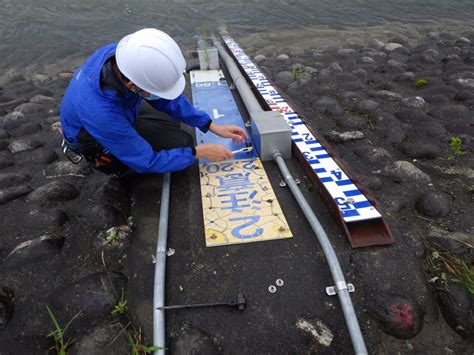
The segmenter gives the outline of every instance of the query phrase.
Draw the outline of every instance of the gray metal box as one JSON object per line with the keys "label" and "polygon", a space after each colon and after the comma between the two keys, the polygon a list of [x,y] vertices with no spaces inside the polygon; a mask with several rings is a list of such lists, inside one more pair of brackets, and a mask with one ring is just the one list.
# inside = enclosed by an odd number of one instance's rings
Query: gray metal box
{"label": "gray metal box", "polygon": [[262,161],[273,160],[273,154],[275,150],[279,150],[284,158],[291,158],[291,129],[282,114],[276,111],[265,111],[251,114],[252,137]]}

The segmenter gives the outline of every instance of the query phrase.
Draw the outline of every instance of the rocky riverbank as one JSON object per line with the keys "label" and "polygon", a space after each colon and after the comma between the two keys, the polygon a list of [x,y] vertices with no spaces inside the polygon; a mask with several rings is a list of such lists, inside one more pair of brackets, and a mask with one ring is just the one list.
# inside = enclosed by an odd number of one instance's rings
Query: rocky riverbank
{"label": "rocky riverbank", "polygon": [[[472,341],[474,334],[473,246],[474,240],[474,30],[466,29],[455,34],[448,31],[430,32],[423,38],[415,40],[399,33],[387,34],[385,42],[367,37],[364,43],[347,43],[342,47],[323,50],[313,48],[297,51],[272,45],[257,49],[249,48],[254,59],[272,81],[290,98],[305,117],[307,123],[331,142],[338,153],[351,167],[360,181],[374,193],[395,235],[397,245],[387,248],[374,248],[372,253],[355,251],[351,255],[351,262],[359,280],[377,301],[367,308],[368,314],[388,334],[403,339],[415,338],[423,327],[437,319],[439,310],[447,324],[464,339]],[[416,325],[411,327],[391,321],[391,302],[413,309],[410,317]],[[392,293],[387,298],[375,294],[385,291]],[[429,336],[435,338],[444,336],[433,330]],[[399,308],[397,315],[402,318],[404,313]],[[248,44],[252,46],[259,41],[251,40]],[[423,322],[423,315],[431,320]]]}
{"label": "rocky riverbank", "polygon": [[[269,43],[248,40],[245,48],[271,80],[295,103],[310,125],[332,142],[333,147],[377,198],[396,239],[396,244],[390,247],[351,251],[344,240],[337,240],[344,270],[357,289],[354,299],[368,347],[374,353],[402,352],[411,350],[429,353],[467,353],[474,336],[473,292],[474,196],[474,30],[460,30],[456,32],[440,31],[413,38],[397,32],[387,33],[384,41],[375,38],[331,48],[308,47],[299,51],[279,46],[277,41]],[[77,338],[72,352],[87,354],[94,352],[115,354],[130,351],[131,343],[144,345],[150,342],[139,331],[147,315],[131,317],[127,311],[127,280],[138,277],[127,260],[133,226],[130,186],[118,180],[92,171],[85,164],[72,165],[62,156],[58,104],[71,76],[70,71],[57,74],[11,75],[3,82],[0,92],[0,276],[0,354],[41,353],[55,345],[53,337],[46,337],[54,327],[47,305],[63,327],[74,318],[65,339]],[[316,346],[309,341],[295,346],[292,350],[337,353],[341,350],[335,342]],[[216,346],[226,353],[233,352],[221,338]]]}

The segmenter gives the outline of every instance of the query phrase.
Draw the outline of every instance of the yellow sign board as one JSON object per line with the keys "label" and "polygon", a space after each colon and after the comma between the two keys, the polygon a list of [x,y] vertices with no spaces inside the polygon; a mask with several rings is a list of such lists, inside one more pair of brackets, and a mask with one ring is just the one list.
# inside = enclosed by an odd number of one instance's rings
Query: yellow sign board
{"label": "yellow sign board", "polygon": [[207,247],[289,238],[293,237],[290,230],[259,157],[250,159],[236,160],[213,163],[200,164],[200,175],[206,243]]}

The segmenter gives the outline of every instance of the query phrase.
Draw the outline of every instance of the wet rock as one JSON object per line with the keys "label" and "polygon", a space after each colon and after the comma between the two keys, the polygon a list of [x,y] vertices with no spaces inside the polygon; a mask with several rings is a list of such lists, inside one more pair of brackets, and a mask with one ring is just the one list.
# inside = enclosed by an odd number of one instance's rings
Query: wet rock
{"label": "wet rock", "polygon": [[95,325],[102,318],[109,315],[119,300],[122,290],[125,289],[127,282],[126,276],[121,273],[115,272],[100,272],[91,274],[68,285],[53,291],[51,295],[51,301],[53,310],[62,318],[69,319],[80,312],[80,315],[74,325],[80,329],[81,325],[90,327]]}
{"label": "wet rock", "polygon": [[348,56],[352,55],[357,52],[354,49],[350,48],[342,48],[338,50],[337,53],[338,54],[342,56]]}
{"label": "wet rock", "polygon": [[9,167],[14,165],[13,160],[12,162],[10,158],[4,156],[0,156],[0,169],[5,169],[3,168]]}
{"label": "wet rock", "polygon": [[423,52],[422,52],[420,56],[423,62],[429,64],[434,64],[438,62],[439,62],[439,52],[433,49],[429,49]]}
{"label": "wet rock", "polygon": [[72,354],[97,355],[126,353],[126,349],[130,349],[130,345],[128,344],[125,336],[117,337],[117,335],[122,331],[123,327],[120,323],[114,323],[112,324],[104,323],[91,330],[88,334],[84,336],[71,347],[70,353]]}
{"label": "wet rock", "polygon": [[346,114],[344,115],[336,118],[336,123],[339,128],[343,130],[359,130],[367,126],[366,122],[365,122],[364,118],[360,117],[361,116],[353,115]]}
{"label": "wet rock", "polygon": [[55,151],[45,148],[43,149],[39,149],[22,153],[18,153],[17,155],[21,155],[21,163],[26,165],[49,164],[57,160],[58,156]]}
{"label": "wet rock", "polygon": [[38,74],[34,74],[32,77],[33,82],[35,82],[35,84],[41,84],[46,82],[50,80],[50,78],[49,76],[45,74],[37,73]]}
{"label": "wet rock", "polygon": [[312,340],[317,344],[325,347],[329,347],[331,345],[334,338],[333,332],[330,329],[322,320],[315,318],[313,319],[299,319],[296,323],[296,327],[307,333],[311,336]]}
{"label": "wet rock", "polygon": [[27,265],[41,261],[44,261],[58,254],[61,250],[64,243],[65,237],[54,234],[47,234],[38,238],[22,242],[13,249],[4,260],[3,265],[7,270],[16,270]]}
{"label": "wet rock", "polygon": [[10,130],[10,133],[12,137],[18,137],[36,133],[37,132],[39,132],[42,128],[40,124],[38,123],[32,122],[28,122],[30,123],[26,123],[18,128]]}
{"label": "wet rock", "polygon": [[14,291],[9,288],[4,286],[0,286],[0,331],[4,329],[7,325],[12,317],[14,309]]}
{"label": "wet rock", "polygon": [[9,129],[17,128],[27,121],[25,115],[22,113],[17,111],[13,111],[0,118],[0,122],[3,126],[4,128]]}
{"label": "wet rock", "polygon": [[416,79],[415,73],[407,71],[397,76],[394,80],[396,82],[414,82]]}
{"label": "wet rock", "polygon": [[55,99],[51,97],[43,95],[36,95],[29,100],[30,103],[43,104],[51,104],[49,105],[55,104]]}
{"label": "wet rock", "polygon": [[360,131],[353,131],[343,132],[331,131],[325,136],[331,141],[337,143],[341,143],[353,140],[359,140],[365,138],[365,135]]}
{"label": "wet rock", "polygon": [[22,139],[11,142],[8,147],[8,148],[12,153],[16,153],[26,151],[33,150],[38,148],[44,144],[36,140],[28,139]]}
{"label": "wet rock", "polygon": [[376,62],[373,58],[366,56],[362,57],[361,57],[359,61],[360,63],[369,64],[376,64]]}
{"label": "wet rock", "polygon": [[9,133],[6,130],[2,128],[0,128],[0,139],[5,139],[10,137]]}
{"label": "wet rock", "polygon": [[175,338],[172,342],[172,353],[178,355],[184,355],[191,354],[202,355],[207,354],[211,355],[218,354],[216,350],[215,346],[210,337],[204,333],[196,329],[188,329]]}
{"label": "wet rock", "polygon": [[287,88],[293,81],[293,77],[291,72],[289,71],[285,71],[278,73],[275,77],[275,84],[280,87],[283,88]]}
{"label": "wet rock", "polygon": [[387,90],[380,90],[372,93],[372,96],[382,99],[386,99],[392,101],[398,101],[402,100],[402,96],[401,95],[391,91]]}
{"label": "wet rock", "polygon": [[459,78],[461,79],[457,79],[456,82],[460,86],[467,89],[468,88],[474,88],[474,79],[472,78]]}
{"label": "wet rock", "polygon": [[68,217],[64,211],[60,209],[35,209],[28,212],[23,222],[25,226],[36,229],[42,229],[59,227],[63,226],[66,221],[68,221]]}
{"label": "wet rock", "polygon": [[385,50],[389,52],[393,51],[398,48],[401,48],[402,46],[401,44],[397,43],[387,43],[384,47]]}
{"label": "wet rock", "polygon": [[60,116],[51,116],[47,118],[46,119],[46,123],[48,124],[52,124],[60,121]]}
{"label": "wet rock", "polygon": [[124,250],[128,247],[130,240],[130,235],[132,231],[131,227],[127,225],[121,225],[123,226],[112,227],[105,231],[106,232],[101,232],[97,235],[94,243],[97,248],[108,249],[113,249]]}
{"label": "wet rock", "polygon": [[413,96],[415,97],[410,97],[406,98],[401,101],[403,105],[407,107],[416,108],[420,109],[425,107],[426,102],[425,101],[422,97],[418,96]]}
{"label": "wet rock", "polygon": [[31,176],[26,174],[20,173],[0,173],[0,189],[2,189],[13,186],[21,184],[27,181],[31,180]]}
{"label": "wet rock", "polygon": [[275,58],[280,61],[285,61],[289,59],[289,56],[286,54],[283,53],[279,55]]}
{"label": "wet rock", "polygon": [[443,229],[437,229],[433,228],[429,231],[426,239],[430,244],[432,246],[441,251],[451,253],[465,259],[470,266],[474,262],[474,234],[468,234],[460,232],[449,232]]}
{"label": "wet rock", "polygon": [[62,134],[62,129],[61,122],[56,122],[52,124],[51,124],[50,128],[53,133],[58,134]]}
{"label": "wet rock", "polygon": [[61,161],[54,163],[47,167],[44,172],[45,177],[49,178],[69,176],[84,177],[90,174],[91,170],[88,165],[80,164],[74,164],[68,161]]}
{"label": "wet rock", "polygon": [[388,59],[386,66],[386,70],[393,73],[400,72],[405,72],[407,65],[399,61],[394,59],[390,59],[389,61]]}
{"label": "wet rock", "polygon": [[373,147],[361,146],[363,147],[358,147],[354,149],[354,153],[358,156],[367,160],[371,162],[383,162],[390,161],[392,158],[391,154],[385,149],[381,147]]}
{"label": "wet rock", "polygon": [[422,330],[424,315],[420,306],[414,301],[405,296],[386,293],[381,293],[369,298],[373,300],[367,305],[368,315],[377,321],[381,328],[385,333],[400,339],[412,339]]}
{"label": "wet rock", "polygon": [[342,73],[343,71],[343,70],[339,63],[335,62],[333,62],[328,66],[328,70],[332,73],[334,74],[337,73]]}
{"label": "wet rock", "polygon": [[16,111],[23,113],[26,117],[38,117],[44,115],[45,109],[45,107],[39,104],[35,103],[23,103],[15,108],[15,112]]}
{"label": "wet rock", "polygon": [[373,48],[378,49],[376,50],[381,50],[385,47],[385,43],[377,39],[371,39],[369,43],[369,45]]}
{"label": "wet rock", "polygon": [[472,296],[463,285],[452,284],[445,290],[437,288],[438,296],[438,304],[445,320],[451,328],[465,339],[472,338],[474,335],[474,299]]}
{"label": "wet rock", "polygon": [[27,99],[25,98],[17,98],[19,99],[15,99],[8,101],[0,103],[0,109],[4,109],[8,111],[9,111],[15,107],[16,107],[21,104],[27,102]]}
{"label": "wet rock", "polygon": [[452,121],[467,122],[471,119],[472,115],[470,111],[467,107],[460,105],[448,105],[432,110],[429,114],[436,118],[446,122]]}
{"label": "wet rock", "polygon": [[7,203],[20,197],[29,194],[32,190],[31,186],[25,185],[21,185],[19,186],[11,187],[1,190],[0,191],[0,205]]}
{"label": "wet rock", "polygon": [[256,55],[254,58],[254,59],[256,63],[260,63],[266,60],[266,56],[259,54],[261,55]]}
{"label": "wet rock", "polygon": [[428,183],[432,180],[428,175],[423,172],[418,168],[411,163],[406,161],[397,161],[383,169],[383,172],[385,175],[393,177],[397,182],[406,183],[414,182],[419,183]]}
{"label": "wet rock", "polygon": [[400,148],[401,151],[411,158],[422,159],[433,159],[437,158],[440,154],[440,150],[438,146],[430,143],[407,143],[401,145]]}
{"label": "wet rock", "polygon": [[471,100],[474,99],[474,94],[472,91],[462,90],[455,95],[454,100],[462,102],[467,100]]}
{"label": "wet rock", "polygon": [[357,105],[357,109],[365,113],[371,113],[375,111],[379,106],[380,105],[376,102],[372,100],[368,99],[360,101]]}
{"label": "wet rock", "polygon": [[27,200],[29,203],[33,203],[43,205],[55,202],[61,202],[70,200],[76,198],[79,194],[79,192],[75,186],[71,184],[65,182],[59,181],[54,181],[36,189],[28,195]]}
{"label": "wet rock", "polygon": [[417,202],[416,207],[419,212],[427,216],[432,217],[443,217],[449,214],[452,208],[452,197],[446,193],[440,192],[429,192],[422,195]]}

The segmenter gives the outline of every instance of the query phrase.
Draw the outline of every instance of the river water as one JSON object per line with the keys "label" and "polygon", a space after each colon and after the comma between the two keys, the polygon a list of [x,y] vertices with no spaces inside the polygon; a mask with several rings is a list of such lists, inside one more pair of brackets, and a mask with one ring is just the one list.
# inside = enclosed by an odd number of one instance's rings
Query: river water
{"label": "river water", "polygon": [[304,0],[300,1],[276,0],[92,0],[0,0],[0,70],[43,64],[84,57],[100,45],[119,40],[122,36],[144,27],[154,27],[164,30],[182,42],[192,43],[194,35],[209,32],[224,25],[234,37],[244,36],[264,31],[276,32],[283,29],[318,26],[381,26],[392,22],[417,23],[448,21],[459,21],[469,23],[474,17],[474,0]]}

